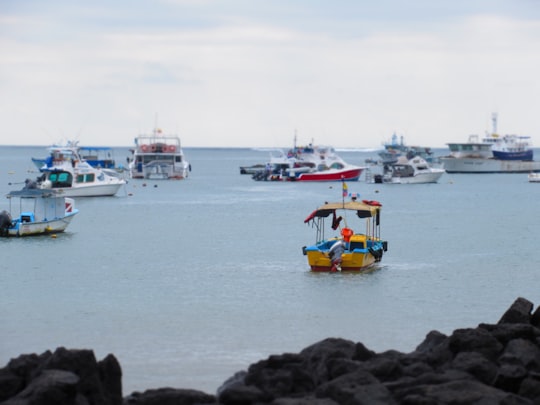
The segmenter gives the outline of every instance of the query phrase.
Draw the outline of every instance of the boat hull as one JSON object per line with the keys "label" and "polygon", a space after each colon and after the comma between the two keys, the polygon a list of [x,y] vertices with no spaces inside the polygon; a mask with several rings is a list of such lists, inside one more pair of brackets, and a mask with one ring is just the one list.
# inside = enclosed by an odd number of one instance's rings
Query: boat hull
{"label": "boat hull", "polygon": [[446,171],[435,171],[437,172],[421,173],[413,176],[407,177],[391,177],[389,183],[394,184],[420,184],[437,183],[440,178]]}
{"label": "boat hull", "polygon": [[53,188],[61,195],[67,197],[89,197],[110,196],[114,196],[125,183],[123,181],[119,183],[109,184],[86,185],[84,186],[69,187]]}
{"label": "boat hull", "polygon": [[476,158],[465,158],[443,157],[441,160],[447,173],[515,173],[540,172],[540,162],[536,161],[528,161],[508,160]]}
{"label": "boat hull", "polygon": [[[367,250],[342,254],[341,271],[353,271],[355,272],[366,271],[377,262],[381,260],[378,259],[366,249]],[[308,247],[306,250],[306,254],[311,271],[318,272],[330,272],[335,271],[332,263],[326,252],[322,251],[315,247]]]}
{"label": "boat hull", "polygon": [[[357,272],[366,271],[376,263],[382,260],[383,252],[387,250],[387,243],[379,240],[367,240],[365,235],[353,235],[351,238],[351,247],[355,240],[360,240],[363,247],[356,248],[348,247],[342,255],[340,266],[341,271],[346,271]],[[303,249],[312,272],[329,272],[336,271],[335,265],[331,261],[329,253],[331,246],[335,243],[337,239],[332,239],[328,241],[323,241],[315,245],[306,247]]]}
{"label": "boat hull", "polygon": [[79,212],[75,209],[74,212],[61,218],[49,221],[25,223],[17,223],[17,226],[8,230],[8,236],[15,236],[19,237],[26,236],[43,235],[64,232],[74,216]]}
{"label": "boat hull", "polygon": [[290,177],[289,180],[296,181],[317,181],[321,182],[326,181],[357,181],[360,177],[364,168],[360,167],[356,168],[344,170],[330,170],[318,172],[302,173],[295,177]]}
{"label": "boat hull", "polygon": [[531,149],[523,151],[515,152],[504,152],[493,149],[492,151],[494,159],[507,160],[512,160],[533,161],[533,150]]}

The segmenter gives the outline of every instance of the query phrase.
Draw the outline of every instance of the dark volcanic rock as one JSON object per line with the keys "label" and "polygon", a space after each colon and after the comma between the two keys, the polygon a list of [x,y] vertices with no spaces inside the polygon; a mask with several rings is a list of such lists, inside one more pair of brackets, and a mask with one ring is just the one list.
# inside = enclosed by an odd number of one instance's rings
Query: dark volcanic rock
{"label": "dark volcanic rock", "polygon": [[339,338],[327,338],[306,348],[299,353],[287,353],[270,356],[235,374],[220,387],[215,395],[188,389],[163,388],[134,393],[122,399],[121,368],[113,354],[98,362],[91,350],[68,350],[60,347],[53,353],[22,355],[10,361],[0,372],[0,405],[45,405],[49,404],[98,405],[258,405],[265,404],[280,405],[443,404],[540,404],[540,310],[533,311],[533,304],[524,298],[518,298],[503,315],[497,324],[481,324],[475,328],[458,329],[448,336],[436,331],[431,331],[412,353],[402,353],[394,350],[378,353],[371,351],[362,344]]}

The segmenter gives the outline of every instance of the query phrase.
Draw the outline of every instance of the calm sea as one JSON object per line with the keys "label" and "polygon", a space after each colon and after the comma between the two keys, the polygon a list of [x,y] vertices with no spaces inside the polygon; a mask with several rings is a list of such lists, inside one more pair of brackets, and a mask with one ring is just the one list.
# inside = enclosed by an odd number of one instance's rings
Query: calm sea
{"label": "calm sea", "polygon": [[[300,249],[314,240],[314,230],[302,221],[312,210],[325,201],[341,199],[341,184],[323,183],[316,184],[256,182],[239,172],[239,166],[265,162],[269,152],[246,149],[185,149],[192,166],[191,176],[185,181],[131,181],[115,197],[76,199],[80,212],[66,232],[56,238],[46,237],[0,239],[0,366],[22,353],[39,353],[59,347],[93,349],[98,360],[113,352],[122,365],[124,394],[159,387],[191,388],[213,393],[229,376],[272,354],[296,352],[326,337],[341,337],[360,342],[376,352],[392,349],[411,352],[432,329],[448,334],[460,327],[475,327],[482,322],[496,322],[518,295],[540,304],[538,273],[540,268],[538,197],[540,184],[528,183],[526,174],[444,175],[438,184],[420,185],[369,184],[362,180],[348,184],[350,192],[359,192],[362,199],[375,199],[383,203],[382,232],[390,247],[379,267],[367,274],[312,274]],[[0,147],[0,194],[22,187],[17,183],[38,176],[29,158],[46,156],[43,147]],[[377,158],[376,152],[347,150],[340,154],[351,163],[363,164],[366,158]],[[114,148],[117,161],[125,164],[128,148]],[[0,209],[9,207],[6,199]]]}

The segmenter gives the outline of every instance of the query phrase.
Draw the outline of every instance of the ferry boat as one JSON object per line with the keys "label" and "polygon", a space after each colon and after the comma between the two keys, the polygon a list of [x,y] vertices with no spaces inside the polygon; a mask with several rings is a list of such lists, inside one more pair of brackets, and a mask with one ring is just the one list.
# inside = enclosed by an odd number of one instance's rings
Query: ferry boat
{"label": "ferry boat", "polygon": [[179,137],[172,135],[163,135],[161,130],[156,128],[151,135],[139,135],[135,140],[135,149],[132,150],[133,156],[129,163],[129,170],[131,178],[136,179],[183,179],[187,178],[191,169],[190,165],[185,159]]}

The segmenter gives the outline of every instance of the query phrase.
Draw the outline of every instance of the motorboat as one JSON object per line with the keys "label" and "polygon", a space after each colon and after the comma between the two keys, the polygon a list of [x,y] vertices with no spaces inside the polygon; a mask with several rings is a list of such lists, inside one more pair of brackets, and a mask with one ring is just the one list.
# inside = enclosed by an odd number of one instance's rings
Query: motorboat
{"label": "motorboat", "polygon": [[532,183],[540,183],[540,173],[535,173],[533,172],[528,174],[528,181]]}
{"label": "motorboat", "polygon": [[[70,147],[76,148],[81,159],[85,161],[92,166],[97,168],[112,169],[120,171],[125,168],[120,164],[117,168],[114,156],[114,151],[112,147],[98,146],[79,146],[77,141],[68,141],[64,146],[72,148]],[[35,166],[40,169],[46,164],[47,158],[31,158]]]}
{"label": "motorboat", "polygon": [[73,199],[66,197],[55,190],[49,189],[25,189],[17,191],[13,191],[6,195],[10,203],[9,211],[3,210],[0,214],[0,236],[26,236],[59,233],[64,231],[78,211],[75,207]]}
{"label": "motorboat", "polygon": [[401,184],[411,184],[432,183],[436,183],[445,172],[445,169],[430,166],[426,160],[418,156],[408,159],[402,155],[395,164],[385,166],[385,172],[382,177],[384,183]]}
{"label": "motorboat", "polygon": [[129,163],[129,169],[131,178],[138,179],[150,179],[154,180],[167,179],[183,179],[187,178],[191,169],[190,165],[185,159],[182,147],[178,136],[170,135],[164,135],[160,129],[156,128],[151,135],[139,135],[135,140],[135,149],[132,150],[133,155]]}
{"label": "motorboat", "polygon": [[283,150],[277,150],[271,151],[270,158],[264,168],[255,172],[252,176],[253,180],[264,181],[357,181],[365,167],[352,165],[346,162],[338,155],[333,147],[327,146],[315,146],[311,143],[306,146],[296,146],[296,136],[294,146],[285,153]]}
{"label": "motorboat", "polygon": [[414,146],[409,146],[405,144],[403,135],[400,137],[399,141],[396,133],[394,133],[390,141],[383,144],[384,149],[378,153],[378,154],[381,159],[381,164],[386,165],[393,164],[397,162],[399,158],[404,156],[410,159],[411,158],[417,156],[421,157],[430,163],[438,163],[438,158],[434,156],[434,153],[430,147]]}
{"label": "motorboat", "polygon": [[313,211],[303,222],[314,226],[316,233],[315,244],[302,247],[303,253],[307,258],[311,271],[320,272],[352,271],[356,272],[365,271],[382,260],[383,253],[387,251],[388,243],[380,238],[380,219],[382,206],[378,201],[370,200],[357,201],[353,196],[350,201],[332,202],[327,202]]}
{"label": "motorboat", "polygon": [[35,187],[43,189],[53,189],[61,193],[67,197],[80,197],[111,196],[115,195],[122,186],[126,184],[125,179],[118,173],[111,169],[103,169],[92,166],[80,156],[77,145],[66,146],[54,146],[49,148],[49,155],[45,160],[45,164],[40,168],[41,176],[37,179]]}

